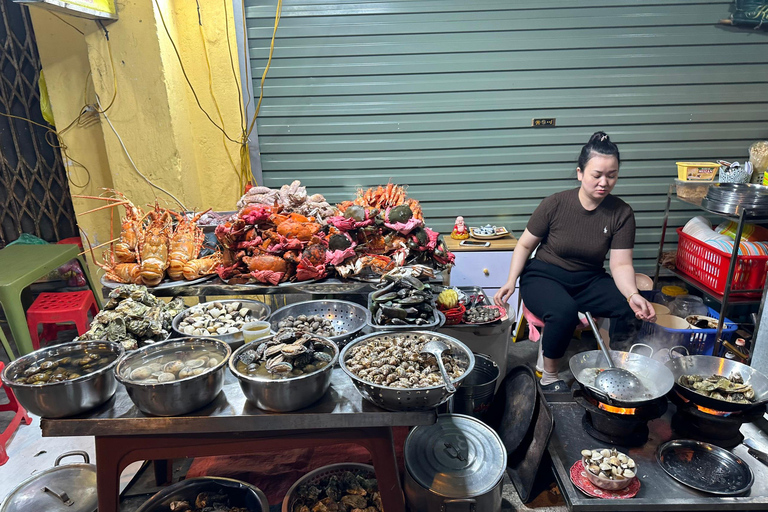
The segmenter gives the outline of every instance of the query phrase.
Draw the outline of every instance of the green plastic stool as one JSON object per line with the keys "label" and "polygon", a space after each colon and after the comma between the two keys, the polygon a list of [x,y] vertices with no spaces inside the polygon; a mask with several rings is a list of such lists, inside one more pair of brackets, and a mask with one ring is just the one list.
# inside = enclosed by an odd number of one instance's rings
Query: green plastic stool
{"label": "green plastic stool", "polygon": [[[82,256],[78,256],[79,247],[67,244],[27,245],[15,244],[0,250],[0,301],[10,328],[17,350],[21,356],[34,351],[26,320],[26,316],[21,297],[23,290],[42,277],[73,259],[77,259],[82,267],[88,284],[94,295],[101,310],[102,306],[100,294],[87,269],[86,262]],[[3,345],[11,360],[15,359],[9,343],[3,338]]]}

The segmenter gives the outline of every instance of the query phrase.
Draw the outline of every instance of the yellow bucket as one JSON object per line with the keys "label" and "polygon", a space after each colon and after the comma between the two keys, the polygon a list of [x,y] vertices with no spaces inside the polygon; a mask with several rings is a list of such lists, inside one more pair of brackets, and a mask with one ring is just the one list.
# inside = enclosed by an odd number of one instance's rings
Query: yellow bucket
{"label": "yellow bucket", "polygon": [[712,181],[720,166],[718,163],[708,162],[676,162],[678,170],[678,179],[685,181]]}

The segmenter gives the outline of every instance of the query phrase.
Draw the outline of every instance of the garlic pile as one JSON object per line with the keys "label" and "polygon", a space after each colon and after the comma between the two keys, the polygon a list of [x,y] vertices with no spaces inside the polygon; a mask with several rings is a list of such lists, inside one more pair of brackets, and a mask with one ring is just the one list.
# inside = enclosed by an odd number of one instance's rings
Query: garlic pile
{"label": "garlic pile", "polygon": [[619,452],[615,449],[603,449],[601,450],[582,450],[583,464],[586,469],[594,475],[613,480],[632,479],[635,475],[636,465],[632,459],[624,454]]}
{"label": "garlic pile", "polygon": [[197,336],[209,336],[229,334],[240,332],[244,324],[255,320],[250,309],[243,307],[240,302],[223,303],[219,302],[210,302],[197,305],[189,309],[187,316],[179,322],[178,331],[188,335]]}

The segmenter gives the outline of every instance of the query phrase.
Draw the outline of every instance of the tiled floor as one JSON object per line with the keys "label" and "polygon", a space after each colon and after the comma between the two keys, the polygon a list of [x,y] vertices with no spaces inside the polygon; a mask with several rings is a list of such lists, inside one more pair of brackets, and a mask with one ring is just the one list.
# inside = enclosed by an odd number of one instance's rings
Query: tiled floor
{"label": "tiled floor", "polygon": [[[34,416],[32,425],[21,425],[7,446],[10,459],[6,464],[0,467],[0,505],[14,488],[31,476],[52,467],[57,456],[67,451],[80,450],[88,453],[92,464],[94,460],[94,445],[92,437],[53,438],[49,437],[43,438],[40,429],[40,419]],[[539,512],[565,512],[567,509],[556,487],[542,492],[533,502],[526,505],[522,504],[513,486],[505,475],[503,490],[505,511],[522,511],[535,510]],[[121,502],[121,512],[133,512],[154,492],[151,467],[147,471],[143,472],[137,482],[133,483]],[[511,345],[507,368],[526,363],[534,364],[536,357],[537,344],[524,341]],[[127,486],[142,464],[140,462],[130,466],[122,475],[123,486]],[[592,349],[595,341],[574,342],[571,347],[578,350]],[[180,478],[186,472],[184,461],[176,461],[175,473]],[[0,413],[0,429],[4,428],[10,419],[12,413]],[[573,378],[564,363],[564,371],[561,375],[569,381]],[[4,351],[0,351],[0,359],[7,364],[8,358]],[[70,457],[63,462],[80,462],[79,457]],[[67,341],[67,333],[62,333],[58,341]],[[6,324],[0,324],[4,329],[13,346]],[[272,506],[272,512],[279,512],[280,506]],[[135,493],[148,492],[142,496]]]}

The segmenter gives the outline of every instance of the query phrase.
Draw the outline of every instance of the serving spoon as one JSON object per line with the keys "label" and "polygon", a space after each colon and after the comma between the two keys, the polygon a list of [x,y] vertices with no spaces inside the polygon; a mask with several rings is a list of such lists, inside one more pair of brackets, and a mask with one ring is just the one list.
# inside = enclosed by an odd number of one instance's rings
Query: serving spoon
{"label": "serving spoon", "polygon": [[433,340],[424,344],[420,352],[423,354],[429,354],[435,357],[443,378],[445,384],[445,388],[448,392],[453,393],[457,390],[452,383],[448,375],[442,360],[442,354],[450,348],[446,343],[440,340]]}

